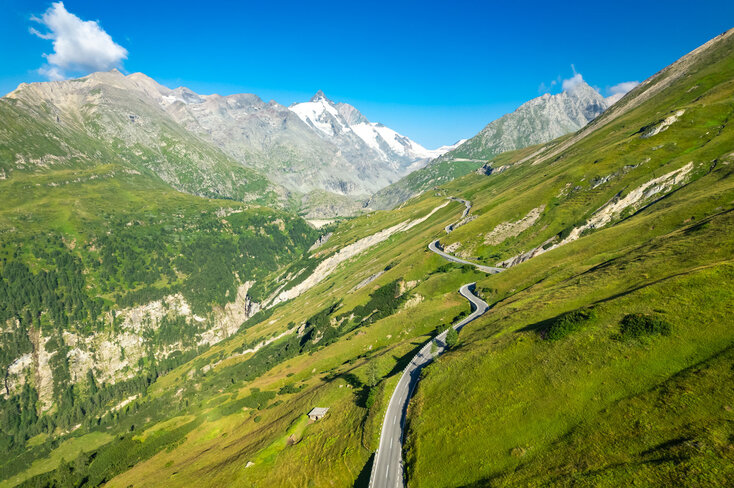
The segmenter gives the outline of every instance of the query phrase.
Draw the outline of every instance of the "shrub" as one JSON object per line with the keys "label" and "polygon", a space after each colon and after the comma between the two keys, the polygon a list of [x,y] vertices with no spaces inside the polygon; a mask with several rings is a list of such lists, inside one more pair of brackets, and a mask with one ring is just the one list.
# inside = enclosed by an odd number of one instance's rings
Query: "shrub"
{"label": "shrub", "polygon": [[456,269],[456,265],[455,265],[451,263],[445,263],[434,270],[431,274],[444,273],[446,273]]}
{"label": "shrub", "polygon": [[585,310],[576,310],[568,312],[555,319],[545,331],[544,338],[553,341],[558,340],[581,328],[584,324],[586,322],[594,318],[595,314],[590,308]]}
{"label": "shrub", "polygon": [[638,313],[630,314],[624,316],[620,324],[620,336],[624,339],[632,339],[645,336],[658,335],[669,335],[671,331],[671,325],[666,321],[653,315]]}
{"label": "shrub", "polygon": [[452,319],[451,324],[454,324],[462,320],[469,315],[469,312],[465,310],[462,311]]}
{"label": "shrub", "polygon": [[406,298],[405,294],[401,294],[400,280],[396,280],[381,287],[373,292],[366,304],[357,306],[351,311],[336,318],[339,319],[353,315],[355,316],[352,320],[354,324],[364,326],[391,315],[399,308]]}
{"label": "shrub", "polygon": [[376,401],[377,393],[377,388],[373,387],[371,387],[368,392],[367,397],[365,401],[365,408],[370,409],[375,402]]}
{"label": "shrub", "polygon": [[573,225],[572,225],[565,228],[558,234],[557,233],[558,239],[562,241],[567,238],[570,234],[574,227]]}
{"label": "shrub", "polygon": [[300,391],[302,387],[304,385],[301,385],[301,387],[297,387],[292,384],[287,384],[280,388],[278,392],[279,395],[290,394],[296,393]]}
{"label": "shrub", "polygon": [[380,377],[376,362],[373,360],[367,365],[366,372],[366,377],[365,384],[370,387],[374,386],[380,381]]}
{"label": "shrub", "polygon": [[459,339],[458,332],[452,326],[448,331],[447,335],[446,336],[446,344],[448,348],[453,348],[458,342],[458,337]]}

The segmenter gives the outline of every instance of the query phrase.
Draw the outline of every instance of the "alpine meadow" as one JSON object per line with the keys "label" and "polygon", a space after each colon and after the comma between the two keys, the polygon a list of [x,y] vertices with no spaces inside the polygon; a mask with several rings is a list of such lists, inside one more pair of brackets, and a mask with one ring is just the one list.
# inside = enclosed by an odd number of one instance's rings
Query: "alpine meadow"
{"label": "alpine meadow", "polygon": [[[13,0],[8,7],[22,31],[15,58],[35,45],[54,50],[36,71],[0,71],[0,79],[27,79],[0,99],[0,365],[4,379],[0,399],[0,487],[507,487],[721,487],[734,485],[734,31],[697,27],[708,41],[691,50],[639,57],[644,80],[600,89],[576,72],[528,96],[491,94],[509,107],[451,143],[446,139],[465,127],[445,121],[447,136],[425,145],[403,134],[419,130],[390,110],[416,108],[415,124],[427,124],[436,102],[402,104],[368,94],[397,89],[405,60],[374,63],[364,85],[300,96],[310,85],[300,76],[269,78],[287,104],[234,89],[249,82],[234,74],[217,81],[210,72],[168,74],[168,60],[136,61],[143,37],[129,37],[112,7],[85,2],[36,3],[32,10]],[[465,60],[416,73],[414,96],[445,79],[474,90]],[[335,44],[363,42],[340,37],[317,43],[346,71],[354,65]],[[384,39],[420,50],[413,36],[433,36],[416,28],[406,39],[391,31]],[[166,22],[211,23],[189,12],[174,12]],[[282,49],[301,51],[284,26]],[[218,83],[223,95],[209,94],[203,79]],[[521,44],[515,55],[544,59]],[[335,88],[336,73],[313,75]],[[216,45],[219,34],[188,40]],[[384,56],[410,56],[373,44]],[[276,50],[271,40],[246,49]],[[356,20],[355,36],[372,15]],[[623,69],[611,57],[604,70]],[[461,27],[447,22],[442,35]],[[127,70],[140,65],[152,76]]]}

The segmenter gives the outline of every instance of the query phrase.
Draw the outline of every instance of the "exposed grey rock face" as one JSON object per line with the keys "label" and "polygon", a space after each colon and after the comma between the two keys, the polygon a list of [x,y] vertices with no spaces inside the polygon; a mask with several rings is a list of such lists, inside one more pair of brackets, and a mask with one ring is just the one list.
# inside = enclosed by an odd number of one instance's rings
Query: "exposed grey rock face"
{"label": "exposed grey rock face", "polygon": [[555,95],[546,94],[527,102],[514,111],[490,123],[474,137],[442,157],[443,160],[459,158],[488,159],[500,153],[550,141],[565,134],[577,131],[602,113],[614,100],[607,100],[582,80],[577,86]]}
{"label": "exposed grey rock face", "polygon": [[[246,282],[238,287],[235,300],[223,307],[215,306],[207,317],[199,317],[193,314],[189,305],[181,294],[169,295],[161,299],[144,304],[119,310],[115,315],[118,324],[117,329],[111,327],[85,336],[63,331],[63,340],[68,349],[67,356],[72,384],[84,380],[88,371],[92,369],[98,381],[113,384],[118,381],[128,379],[140,373],[139,361],[149,353],[149,332],[159,328],[164,317],[172,318],[177,317],[183,318],[195,332],[195,342],[185,344],[179,341],[161,346],[154,352],[157,360],[163,359],[178,351],[189,351],[198,346],[215,344],[236,333],[242,323],[260,310],[260,304],[251,301],[247,293],[254,282]],[[14,360],[4,373],[4,387],[0,394],[4,397],[17,392],[28,379],[34,377],[42,412],[53,406],[54,375],[49,361],[59,351],[47,351],[45,346],[50,336],[43,336],[40,329],[30,329],[30,334],[33,347],[33,353],[23,355]],[[18,322],[4,325],[8,328],[15,328],[19,326]],[[112,322],[112,315],[108,313],[103,320]]]}
{"label": "exposed grey rock face", "polygon": [[309,252],[311,252],[319,248],[325,244],[330,238],[333,234],[334,233],[330,232],[328,233],[320,236],[314,244],[309,248]]}
{"label": "exposed grey rock face", "polygon": [[340,194],[357,195],[367,194],[370,190],[360,185],[360,178],[369,175],[360,175],[339,152],[339,148],[324,140],[295,114],[287,108],[273,101],[266,103],[254,94],[243,94],[225,96],[213,95],[184,98],[171,95],[161,97],[160,104],[174,119],[190,131],[212,142],[243,165],[263,171],[274,181],[293,191],[306,193],[312,190],[321,189]]}
{"label": "exposed grey rock face", "polygon": [[422,166],[430,159],[441,154],[446,150],[430,151],[392,130],[379,124],[370,123],[357,109],[348,104],[331,102],[320,90],[309,102],[295,104],[288,108],[273,101],[266,103],[254,94],[221,95],[199,95],[185,88],[167,89],[141,74],[131,75],[141,80],[146,77],[148,86],[156,85],[154,91],[159,93],[159,103],[170,116],[190,131],[211,142],[245,166],[264,172],[275,182],[290,190],[302,193],[323,190],[340,195],[363,198],[399,179],[410,171]]}

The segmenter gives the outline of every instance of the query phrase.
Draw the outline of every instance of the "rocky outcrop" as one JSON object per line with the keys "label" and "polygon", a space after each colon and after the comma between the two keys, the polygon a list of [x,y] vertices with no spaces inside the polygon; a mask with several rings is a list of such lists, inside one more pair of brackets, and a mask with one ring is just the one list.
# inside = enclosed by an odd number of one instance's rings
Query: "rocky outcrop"
{"label": "rocky outcrop", "polygon": [[32,368],[33,364],[33,356],[31,353],[27,353],[14,360],[8,367],[5,377],[3,393],[6,397],[11,394],[18,392],[19,388],[25,384],[26,376]]}
{"label": "rocky outcrop", "polygon": [[510,167],[507,165],[502,165],[496,168],[492,167],[490,163],[486,163],[476,170],[477,174],[485,176],[495,175],[503,172]]}
{"label": "rocky outcrop", "polygon": [[454,254],[462,245],[463,244],[459,241],[453,243],[448,245],[443,249],[446,253],[450,254]]}
{"label": "rocky outcrop", "polygon": [[642,132],[641,138],[648,138],[656,135],[666,130],[674,123],[686,112],[682,109],[677,111],[673,114],[666,118],[662,121],[658,123],[653,125],[652,127],[643,129]]}
{"label": "rocky outcrop", "polygon": [[115,313],[111,312],[107,319],[114,320],[119,323],[121,328],[127,330],[137,333],[142,333],[144,329],[158,323],[164,316],[171,315],[180,315],[194,318],[189,305],[181,294],[176,294],[167,296],[160,300],[153,301],[146,304],[124,309]]}
{"label": "rocky outcrop", "polygon": [[603,227],[619,216],[622,212],[630,208],[634,210],[638,208],[660,193],[667,193],[674,187],[684,182],[689,174],[693,169],[693,163],[690,162],[684,166],[645,183],[632,190],[623,197],[617,197],[595,212],[586,223],[573,229],[566,238],[554,247],[566,244],[579,238],[586,230],[595,229]]}
{"label": "rocky outcrop", "polygon": [[604,227],[619,217],[624,212],[630,209],[634,211],[653,200],[660,194],[665,194],[669,192],[675,187],[684,183],[695,166],[692,161],[684,166],[649,181],[637,187],[622,197],[618,195],[595,212],[583,225],[574,227],[564,239],[560,240],[555,236],[549,239],[539,246],[531,250],[512,257],[497,264],[502,267],[509,267],[519,264],[547,251],[575,241],[588,231]]}
{"label": "rocky outcrop", "polygon": [[[195,344],[184,345],[180,341],[169,344],[156,344],[155,359],[163,359],[175,351],[184,351],[196,346],[215,344],[236,333],[242,323],[260,310],[260,304],[253,302],[247,294],[254,282],[246,282],[238,287],[235,300],[222,307],[216,307],[205,317],[200,317],[192,313],[191,308],[181,294],[170,295],[156,301],[110,313],[106,317],[107,323],[115,325],[84,337],[65,330],[62,335],[63,343],[68,347],[67,358],[71,383],[85,381],[89,370],[93,371],[97,382],[112,383],[133,377],[138,371],[138,361],[148,355],[148,338],[150,333],[158,329],[163,318],[184,317],[190,325],[199,331]],[[30,329],[33,352],[21,356],[11,363],[5,373],[5,394],[17,392],[32,373],[43,412],[53,405],[54,380],[49,361],[58,351],[47,351],[45,346],[50,337],[43,337],[38,329]]]}
{"label": "rocky outcrop", "polygon": [[237,332],[242,323],[261,309],[261,305],[252,301],[246,293],[255,282],[246,282],[238,287],[236,298],[233,302],[227,304],[223,307],[218,307],[213,310],[211,323],[214,325],[203,333],[199,341],[199,345],[211,345],[223,340]]}
{"label": "rocky outcrop", "polygon": [[415,294],[406,301],[404,305],[404,309],[408,309],[413,308],[417,306],[424,300],[423,296],[419,294]]}
{"label": "rocky outcrop", "polygon": [[53,378],[53,374],[50,365],[50,359],[56,352],[48,352],[46,349],[47,338],[42,337],[40,330],[33,327],[28,331],[34,348],[33,354],[35,379],[35,386],[38,393],[42,411],[48,410],[53,405],[53,389],[54,385]]}
{"label": "rocky outcrop", "polygon": [[309,253],[314,251],[322,246],[330,239],[333,234],[334,233],[330,232],[328,233],[323,235],[319,237],[309,249]]}
{"label": "rocky outcrop", "polygon": [[542,205],[533,209],[523,218],[514,222],[504,222],[499,224],[485,235],[484,242],[487,245],[497,245],[503,242],[507,239],[518,235],[536,223],[544,210],[546,206]]}

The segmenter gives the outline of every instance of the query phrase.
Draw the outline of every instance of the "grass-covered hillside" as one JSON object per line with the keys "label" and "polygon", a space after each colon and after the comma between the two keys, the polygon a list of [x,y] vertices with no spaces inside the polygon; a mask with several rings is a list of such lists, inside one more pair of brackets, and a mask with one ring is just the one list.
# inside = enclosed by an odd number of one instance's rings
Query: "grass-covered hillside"
{"label": "grass-covered hillside", "polygon": [[372,209],[390,209],[414,197],[427,190],[447,183],[457,178],[465,175],[481,167],[487,160],[448,161],[439,159],[430,163],[425,167],[407,175],[396,182],[378,191],[369,199],[368,206]]}
{"label": "grass-covered hillside", "polygon": [[[492,309],[463,329],[456,345],[425,372],[409,408],[403,459],[408,486],[535,486],[558,485],[725,486],[733,479],[732,368],[734,281],[734,131],[729,123],[734,107],[734,34],[730,31],[639,86],[582,131],[547,144],[497,156],[495,164],[506,168],[489,176],[471,173],[419,195],[393,211],[380,211],[336,223],[319,245],[306,250],[317,236],[294,217],[260,208],[232,213],[243,204],[204,200],[160,189],[160,181],[137,175],[94,179],[81,188],[116,184],[115,193],[102,186],[71,207],[42,199],[19,200],[4,219],[7,237],[27,229],[52,229],[59,239],[38,242],[47,254],[15,245],[7,260],[23,261],[43,289],[63,250],[84,268],[72,269],[48,303],[61,301],[69,322],[59,334],[51,311],[34,317],[31,298],[3,330],[20,338],[18,354],[29,349],[17,330],[30,331],[31,364],[67,364],[70,378],[85,364],[82,334],[74,311],[87,306],[72,290],[94,290],[102,310],[129,295],[129,311],[97,322],[126,340],[111,365],[134,353],[143,375],[103,384],[96,371],[59,393],[58,412],[72,412],[64,423],[43,407],[43,375],[28,375],[2,409],[8,455],[0,467],[1,486],[359,486],[367,486],[385,408],[402,371],[423,344],[470,311],[457,289],[470,281]],[[106,259],[126,259],[128,246],[144,270],[173,270],[155,282],[129,281],[122,264],[105,272]],[[426,248],[436,238],[451,253],[493,266],[500,262],[508,269],[493,276],[447,262]],[[247,269],[250,238],[286,242],[262,259],[270,267]],[[136,333],[169,352],[177,342],[202,345],[163,365],[156,349],[136,346]],[[170,289],[157,306],[135,310],[135,294],[150,288]],[[190,327],[232,323],[243,306],[251,312],[226,335],[210,328],[189,339]],[[471,200],[472,212],[450,235],[443,229],[458,220],[465,207],[450,196]],[[203,318],[191,294],[211,289],[201,298],[212,310]],[[311,423],[305,415],[315,406],[330,408],[324,419]],[[236,271],[236,288],[225,278],[207,281],[220,270]],[[42,348],[36,345],[38,328],[54,332]],[[31,191],[45,173],[16,188]],[[105,352],[109,335],[90,340]],[[163,339],[171,329],[181,331],[176,340]],[[192,310],[181,323],[183,301]],[[120,208],[136,208],[134,220]],[[62,192],[74,188],[71,183],[53,188]],[[250,272],[261,285],[249,287]],[[147,242],[141,258],[135,247]],[[104,254],[110,240],[116,252]],[[259,310],[252,302],[273,305]]]}
{"label": "grass-covered hillside", "polygon": [[526,160],[518,153],[515,165],[499,175],[466,177],[449,185],[446,191],[474,201],[476,218],[441,241],[456,252],[492,264],[503,261],[512,267],[479,283],[493,290],[493,310],[462,333],[460,346],[429,369],[410,408],[406,458],[410,486],[623,486],[726,486],[734,477],[731,353],[734,345],[734,266],[734,129],[731,124],[734,69],[734,38],[731,31],[645,82],[583,132],[554,148]]}
{"label": "grass-covered hillside", "polygon": [[[429,196],[402,212],[372,215],[344,223],[323,246],[312,253],[329,255],[385,228],[419,220],[438,208],[431,218],[406,231],[399,231],[336,268],[326,278],[296,298],[257,314],[240,326],[240,332],[212,346],[185,362],[150,379],[132,400],[114,411],[93,412],[92,419],[70,434],[28,439],[25,453],[3,466],[9,486],[25,480],[29,487],[54,480],[91,486],[109,479],[112,486],[138,484],[188,485],[193,479],[210,486],[242,482],[275,487],[293,478],[296,484],[307,484],[310,477],[317,487],[333,477],[342,485],[351,485],[362,472],[378,439],[379,414],[406,355],[443,325],[469,310],[467,303],[453,292],[466,281],[481,276],[471,271],[448,267],[429,252],[413,252],[456,216],[456,205],[445,205],[442,197]],[[328,423],[308,424],[303,417],[314,405],[322,403],[332,408]],[[325,462],[320,456],[308,457],[314,450],[325,454],[327,460],[344,458],[341,463]],[[97,440],[81,455],[82,439]],[[408,317],[423,318],[408,329],[404,328]]]}
{"label": "grass-covered hillside", "polygon": [[63,440],[65,434],[95,425],[111,425],[121,405],[144,393],[151,381],[235,332],[249,315],[257,311],[270,275],[300,260],[319,234],[298,217],[283,212],[226,200],[211,200],[177,192],[156,178],[115,164],[89,164],[81,168],[49,168],[41,172],[14,171],[0,185],[4,205],[0,211],[0,361],[4,376],[3,393],[0,403],[0,443],[7,454],[2,470],[15,470]]}

